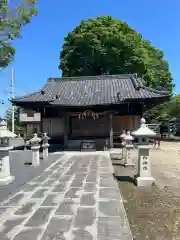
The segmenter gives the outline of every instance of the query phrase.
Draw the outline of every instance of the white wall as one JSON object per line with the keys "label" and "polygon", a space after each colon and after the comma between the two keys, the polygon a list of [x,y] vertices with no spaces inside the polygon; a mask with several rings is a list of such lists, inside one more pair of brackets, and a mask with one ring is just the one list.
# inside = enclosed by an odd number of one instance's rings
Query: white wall
{"label": "white wall", "polygon": [[64,134],[64,118],[43,118],[42,121],[43,132],[47,132],[49,136],[53,136],[62,135]]}
{"label": "white wall", "polygon": [[31,122],[29,123],[36,122],[40,122],[41,120],[41,114],[37,112],[32,113],[33,116],[32,117],[28,117],[28,114],[26,113],[20,113],[19,116],[19,121],[22,122],[28,122],[26,123]]}

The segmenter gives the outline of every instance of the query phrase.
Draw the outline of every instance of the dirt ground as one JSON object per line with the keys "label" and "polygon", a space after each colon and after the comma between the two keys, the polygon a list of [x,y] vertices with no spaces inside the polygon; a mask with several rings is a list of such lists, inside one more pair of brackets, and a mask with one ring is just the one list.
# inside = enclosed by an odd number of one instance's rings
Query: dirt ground
{"label": "dirt ground", "polygon": [[[130,225],[134,239],[139,240],[180,240],[180,154],[178,150],[180,146],[180,143],[167,143],[163,142],[159,150],[152,149],[151,152],[152,174],[156,181],[156,185],[149,188],[140,187],[134,186],[133,177],[137,172],[137,168],[122,166],[122,160],[113,159],[115,174],[119,182],[119,187],[122,194]],[[137,158],[137,151],[135,151],[134,156],[135,165]]]}

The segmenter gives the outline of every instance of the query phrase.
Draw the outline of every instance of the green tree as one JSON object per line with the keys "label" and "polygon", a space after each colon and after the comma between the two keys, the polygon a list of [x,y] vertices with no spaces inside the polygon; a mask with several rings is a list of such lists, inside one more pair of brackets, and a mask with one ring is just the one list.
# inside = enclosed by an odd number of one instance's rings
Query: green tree
{"label": "green tree", "polygon": [[0,68],[3,68],[7,66],[12,60],[15,54],[15,49],[12,44],[12,42],[15,38],[19,38],[21,36],[20,33],[22,27],[28,23],[30,23],[32,16],[36,15],[37,11],[35,7],[36,1],[34,0],[26,0],[22,5],[20,0],[16,0],[15,3],[17,2],[14,7],[11,3],[11,1],[10,0],[8,4],[8,0],[0,0]]}
{"label": "green tree", "polygon": [[[14,111],[14,129],[16,134],[21,133],[22,135],[25,131],[25,125],[19,121],[19,107],[15,106]],[[8,108],[5,113],[4,116],[5,120],[6,118],[8,128],[11,132],[12,130],[12,108]]]}
{"label": "green tree", "polygon": [[162,51],[152,46],[149,41],[143,40],[142,36],[133,29],[126,23],[117,19],[114,19],[110,16],[101,16],[96,18],[83,21],[71,32],[66,37],[60,55],[60,63],[59,67],[62,71],[62,76],[79,76],[111,74],[118,74],[137,73],[139,77],[143,77],[147,85],[152,87],[165,88],[172,91],[173,87],[171,74],[169,70],[168,62],[164,60],[164,56]]}
{"label": "green tree", "polygon": [[149,123],[152,120],[157,120],[161,121],[168,120],[176,119],[180,119],[180,95],[176,95],[171,98],[170,101],[167,102],[163,104],[161,104],[156,107],[152,108],[150,114],[148,113],[150,112],[145,113],[145,116]]}
{"label": "green tree", "polygon": [[158,119],[163,119],[167,120],[176,118],[177,119],[179,119],[180,117],[180,95],[175,95],[177,96],[173,96],[169,102],[165,103],[161,109],[160,113],[159,114]]}

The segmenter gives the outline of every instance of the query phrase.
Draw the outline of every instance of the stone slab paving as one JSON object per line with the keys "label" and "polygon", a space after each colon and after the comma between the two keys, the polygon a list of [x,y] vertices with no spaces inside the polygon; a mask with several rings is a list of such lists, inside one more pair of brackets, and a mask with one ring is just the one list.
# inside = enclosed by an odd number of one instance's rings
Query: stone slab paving
{"label": "stone slab paving", "polygon": [[43,174],[31,180],[10,198],[1,203],[0,208],[0,240],[83,240],[133,240],[132,236],[120,193],[119,193],[117,184],[112,175],[111,163],[109,158],[100,154],[66,154],[45,170]]}
{"label": "stone slab paving", "polygon": [[[39,176],[43,173],[45,169],[55,162],[60,156],[64,156],[62,152],[58,154],[49,154],[48,161],[40,160],[40,165],[36,167],[31,166],[26,164],[24,164],[28,158],[32,157],[29,153],[30,151],[17,150],[15,151],[10,151],[10,159],[11,175],[15,177],[15,181],[14,181],[10,184],[5,186],[1,185],[0,188],[0,202],[4,200],[8,197],[11,196],[16,193],[19,189],[21,187],[29,181],[35,177]],[[29,186],[29,188],[34,188],[34,186]]]}

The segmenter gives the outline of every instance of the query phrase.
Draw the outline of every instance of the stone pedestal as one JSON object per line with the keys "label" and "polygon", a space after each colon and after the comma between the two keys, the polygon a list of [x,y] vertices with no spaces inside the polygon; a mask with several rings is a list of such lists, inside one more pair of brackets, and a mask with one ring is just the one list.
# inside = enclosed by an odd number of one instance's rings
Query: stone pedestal
{"label": "stone pedestal", "polygon": [[125,155],[124,157],[125,161],[124,165],[127,166],[134,166],[134,164],[132,160],[132,154],[133,146],[132,142],[134,138],[132,137],[129,131],[128,131],[126,136],[124,138],[126,144],[125,145]]}
{"label": "stone pedestal", "polygon": [[31,147],[32,153],[32,166],[36,166],[40,165],[40,161],[39,152],[40,146],[33,146]]}
{"label": "stone pedestal", "polygon": [[43,159],[46,160],[48,159],[48,150],[49,146],[48,141],[50,139],[47,135],[47,133],[44,133],[42,138],[43,142],[42,146],[43,150]]}
{"label": "stone pedestal", "polygon": [[125,157],[126,151],[125,152],[125,147],[126,143],[124,139],[126,136],[126,132],[124,129],[122,133],[120,136],[122,143],[121,142],[122,150],[122,159],[126,158]]}
{"label": "stone pedestal", "polygon": [[133,160],[132,159],[132,155],[133,145],[126,145],[125,148],[126,153],[125,156],[125,160],[124,165],[127,166],[134,166]]}
{"label": "stone pedestal", "polygon": [[126,150],[125,147],[126,143],[124,142],[122,142],[122,159],[125,159],[126,154]]}
{"label": "stone pedestal", "polygon": [[14,176],[11,176],[10,171],[9,153],[10,150],[14,148],[12,147],[8,147],[4,148],[0,147],[0,185],[6,185],[10,183],[15,179]]}
{"label": "stone pedestal", "polygon": [[10,138],[16,137],[15,136],[15,134],[11,132],[7,129],[7,124],[3,119],[0,123],[0,185],[6,185],[10,183],[15,179],[14,176],[11,176],[10,171],[9,153],[9,151],[13,149],[13,146],[10,146]]}
{"label": "stone pedestal", "polygon": [[41,142],[41,138],[38,138],[36,133],[35,133],[33,138],[30,140],[32,153],[32,166],[36,166],[40,165],[40,160],[39,153],[40,145],[39,143]]}
{"label": "stone pedestal", "polygon": [[48,150],[49,144],[44,144],[42,145],[43,151],[43,159],[46,160],[48,159],[48,153],[49,155]]}
{"label": "stone pedestal", "polygon": [[132,133],[133,135],[134,136],[138,138],[138,145],[139,143],[138,150],[138,172],[135,180],[138,187],[139,186],[151,186],[154,181],[155,181],[153,177],[151,175],[151,167],[149,149],[150,151],[149,139],[150,137],[154,137],[157,134],[154,132],[146,126],[144,117],[141,120],[141,124],[140,128]]}
{"label": "stone pedestal", "polygon": [[143,147],[143,145],[138,147],[138,173],[136,178],[136,182],[137,186],[151,186],[153,182],[155,182],[154,178],[151,175],[151,166],[149,153],[150,147],[149,147],[145,145]]}

